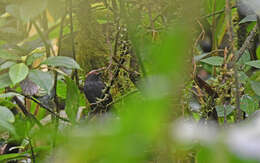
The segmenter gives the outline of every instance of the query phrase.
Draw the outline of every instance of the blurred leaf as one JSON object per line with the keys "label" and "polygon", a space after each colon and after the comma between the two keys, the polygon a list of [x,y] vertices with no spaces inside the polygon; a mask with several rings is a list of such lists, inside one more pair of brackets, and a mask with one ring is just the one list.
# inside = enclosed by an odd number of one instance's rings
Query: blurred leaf
{"label": "blurred leaf", "polygon": [[260,68],[260,60],[255,60],[257,61],[251,61],[246,63],[246,65],[248,65],[256,68]]}
{"label": "blurred leaf", "polygon": [[6,62],[4,62],[4,63],[0,65],[0,70],[6,69],[9,68],[15,64],[16,64],[16,62],[8,61]]}
{"label": "blurred leaf", "polygon": [[12,85],[12,82],[10,78],[8,73],[3,73],[5,74],[0,75],[0,88],[4,88],[8,86]]}
{"label": "blurred leaf", "polygon": [[210,57],[202,60],[200,61],[214,66],[221,66],[223,64],[224,60],[224,58],[222,57],[216,56],[212,56],[214,57]]}
{"label": "blurred leaf", "polygon": [[22,157],[27,158],[28,158],[29,155],[25,153],[12,153],[10,154],[4,154],[0,155],[0,161],[5,161],[14,159],[19,158],[24,158]]}
{"label": "blurred leaf", "polygon": [[15,119],[14,115],[13,114],[8,108],[1,106],[0,107],[0,120],[2,120],[10,123],[14,123]]}
{"label": "blurred leaf", "polygon": [[220,105],[222,106],[216,106],[216,110],[218,114],[218,117],[224,117],[224,109],[226,109],[226,116],[227,116],[232,113],[235,108],[235,107],[231,105],[225,105],[227,106]]}
{"label": "blurred leaf", "polygon": [[260,96],[260,82],[252,81],[250,83],[253,91],[254,91],[256,95]]}
{"label": "blurred leaf", "polygon": [[1,129],[6,130],[8,131],[15,136],[17,136],[16,131],[13,125],[10,123],[4,120],[0,119],[0,131]]}
{"label": "blurred leaf", "polygon": [[249,15],[247,16],[238,23],[240,24],[254,21],[257,21],[257,19],[256,15]]}
{"label": "blurred leaf", "polygon": [[16,4],[9,4],[11,5],[7,5],[6,8],[6,12],[7,12],[11,15],[18,19],[20,19],[20,15],[19,6]]}
{"label": "blurred leaf", "polygon": [[249,51],[247,49],[237,63],[241,65],[243,65],[250,61],[251,60]]}
{"label": "blurred leaf", "polygon": [[18,56],[14,54],[9,53],[2,49],[0,49],[0,58],[8,60],[19,60],[22,59]]}
{"label": "blurred leaf", "polygon": [[44,72],[39,70],[33,70],[29,72],[29,74],[28,78],[36,84],[43,89],[48,92],[48,95],[52,89],[54,85],[54,79],[53,75],[48,72]]}
{"label": "blurred leaf", "polygon": [[42,64],[45,64],[49,66],[57,66],[69,68],[74,69],[80,69],[80,67],[77,62],[73,59],[69,57],[59,56],[53,56],[55,57],[50,57],[45,60]]}
{"label": "blurred leaf", "polygon": [[30,20],[31,20],[36,17],[40,14],[46,9],[47,5],[47,0],[24,0],[20,2],[19,7],[21,19],[26,22]]}
{"label": "blurred leaf", "polygon": [[16,64],[12,66],[9,70],[9,75],[11,80],[13,84],[19,83],[20,82],[26,78],[29,72],[29,68],[23,63],[18,63],[20,64]]}
{"label": "blurred leaf", "polygon": [[62,17],[65,13],[65,1],[63,0],[48,0],[48,10],[53,18],[56,20],[57,20]]}
{"label": "blurred leaf", "polygon": [[67,77],[66,76],[67,92],[65,108],[66,113],[68,117],[72,123],[75,123],[76,121],[77,112],[79,107],[80,93],[78,88],[75,82],[69,78]]}
{"label": "blurred leaf", "polygon": [[257,100],[254,99],[248,95],[243,95],[241,98],[241,110],[242,110],[248,114],[249,115],[250,115],[255,112],[258,108],[258,104]]}

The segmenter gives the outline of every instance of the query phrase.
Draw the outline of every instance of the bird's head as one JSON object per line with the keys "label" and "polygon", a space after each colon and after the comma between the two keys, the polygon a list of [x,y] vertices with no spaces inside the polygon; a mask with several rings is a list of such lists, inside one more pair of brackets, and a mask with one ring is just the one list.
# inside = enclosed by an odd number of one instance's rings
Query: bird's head
{"label": "bird's head", "polygon": [[104,69],[103,68],[101,69],[93,70],[87,73],[85,77],[86,77],[86,81],[95,81],[100,80],[100,75],[101,77],[102,72]]}

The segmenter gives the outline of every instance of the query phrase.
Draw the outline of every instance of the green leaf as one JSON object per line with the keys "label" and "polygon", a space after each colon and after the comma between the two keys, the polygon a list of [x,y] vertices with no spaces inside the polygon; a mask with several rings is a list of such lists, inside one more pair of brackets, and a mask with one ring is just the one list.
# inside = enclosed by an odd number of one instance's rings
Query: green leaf
{"label": "green leaf", "polygon": [[8,60],[18,60],[22,59],[18,56],[14,54],[9,53],[6,51],[2,49],[0,49],[0,58]]}
{"label": "green leaf", "polygon": [[45,64],[49,66],[53,66],[56,67],[54,66],[58,67],[57,66],[69,68],[74,69],[80,69],[80,67],[77,62],[73,59],[69,57],[59,56],[52,56],[54,57],[50,57],[45,60],[42,64]]}
{"label": "green leaf", "polygon": [[1,106],[0,107],[0,120],[2,120],[10,123],[14,123],[15,119],[14,115],[13,114],[8,108]]}
{"label": "green leaf", "polygon": [[260,96],[260,82],[252,81],[250,82],[251,86],[252,89],[256,95]]}
{"label": "green leaf", "polygon": [[80,93],[78,88],[75,82],[69,78],[67,76],[66,78],[67,88],[66,105],[65,110],[68,117],[72,123],[75,123],[76,121],[77,112],[79,107]]}
{"label": "green leaf", "polygon": [[47,0],[23,0],[20,4],[19,6],[21,19],[26,22],[30,20],[31,20],[36,17],[40,14],[46,9],[47,5]]}
{"label": "green leaf", "polygon": [[13,134],[13,135],[17,136],[16,131],[13,125],[10,123],[4,120],[0,119],[0,132],[2,130],[6,130]]}
{"label": "green leaf", "polygon": [[23,158],[28,158],[29,154],[27,153],[12,153],[10,154],[4,154],[0,155],[0,161],[4,161],[20,158],[20,159]]}
{"label": "green leaf", "polygon": [[258,104],[257,100],[254,99],[248,95],[243,95],[241,98],[241,110],[242,110],[248,114],[249,115],[250,115],[255,112],[258,108]]}
{"label": "green leaf", "polygon": [[20,64],[16,64],[12,66],[9,70],[9,75],[11,80],[13,84],[19,83],[20,82],[26,78],[29,72],[29,68],[23,63],[18,63]]}
{"label": "green leaf", "polygon": [[48,72],[44,72],[39,70],[33,70],[29,72],[29,76],[28,76],[31,81],[32,81],[40,87],[48,92],[48,94],[49,94],[54,85],[54,79],[53,75]]}
{"label": "green leaf", "polygon": [[214,66],[221,66],[223,64],[224,58],[222,57],[216,56],[212,56],[214,57],[210,57],[202,60],[200,61]]}
{"label": "green leaf", "polygon": [[12,82],[10,78],[8,73],[3,73],[5,74],[0,75],[0,88],[4,88],[8,86],[12,85]]}
{"label": "green leaf", "polygon": [[238,23],[240,24],[254,21],[257,21],[257,16],[255,15],[249,15],[247,16]]}
{"label": "green leaf", "polygon": [[248,65],[256,68],[260,68],[260,60],[255,60],[257,61],[251,61],[246,63],[246,65]]}
{"label": "green leaf", "polygon": [[218,117],[224,117],[224,109],[226,109],[226,116],[227,116],[232,113],[235,108],[235,107],[231,105],[225,105],[227,106],[220,105],[222,106],[216,106],[216,110],[218,115]]}
{"label": "green leaf", "polygon": [[12,92],[7,92],[9,93],[0,94],[0,98],[8,98],[16,96],[20,96],[20,94]]}

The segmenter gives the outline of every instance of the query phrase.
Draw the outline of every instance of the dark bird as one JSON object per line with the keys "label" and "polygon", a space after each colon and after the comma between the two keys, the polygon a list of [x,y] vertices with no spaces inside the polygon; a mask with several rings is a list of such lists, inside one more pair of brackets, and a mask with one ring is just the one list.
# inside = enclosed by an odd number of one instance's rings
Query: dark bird
{"label": "dark bird", "polygon": [[89,102],[90,103],[92,112],[96,112],[95,113],[109,110],[108,104],[112,102],[112,97],[110,93],[109,92],[107,93],[104,92],[105,86],[105,85],[100,76],[101,75],[100,70],[91,70],[86,76],[86,78],[84,86],[84,93]]}

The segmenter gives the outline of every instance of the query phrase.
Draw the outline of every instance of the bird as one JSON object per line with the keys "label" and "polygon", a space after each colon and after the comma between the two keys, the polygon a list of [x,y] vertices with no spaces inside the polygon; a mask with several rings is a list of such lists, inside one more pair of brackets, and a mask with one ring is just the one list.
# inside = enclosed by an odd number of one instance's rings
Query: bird
{"label": "bird", "polygon": [[101,78],[101,74],[100,69],[96,70],[93,70],[88,73],[87,73],[84,85],[84,92],[85,96],[89,102],[90,103],[91,111],[91,112],[96,113],[101,112],[105,112],[109,110],[111,108],[107,105],[109,104],[113,101],[112,96],[109,92],[107,93],[104,92],[105,87],[106,88],[105,84],[102,80]]}

